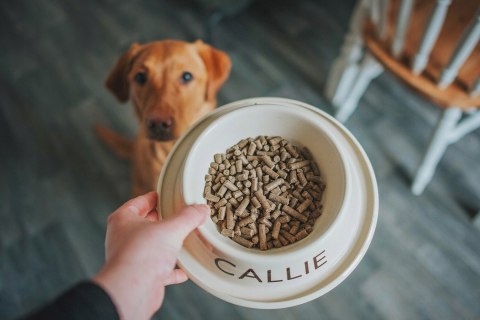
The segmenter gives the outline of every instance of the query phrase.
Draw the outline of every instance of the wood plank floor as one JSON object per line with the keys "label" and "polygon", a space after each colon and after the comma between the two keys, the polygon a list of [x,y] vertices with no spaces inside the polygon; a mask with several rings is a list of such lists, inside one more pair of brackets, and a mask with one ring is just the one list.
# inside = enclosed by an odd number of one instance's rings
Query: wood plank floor
{"label": "wood plank floor", "polygon": [[[81,1],[67,0],[35,1],[19,0],[0,3],[0,156],[0,319],[13,319],[44,303],[77,281],[95,273],[103,263],[103,242],[107,215],[130,196],[129,165],[110,154],[93,135],[92,124],[101,122],[130,135],[135,134],[136,126],[131,106],[119,104],[103,87],[103,81],[119,55],[133,42],[169,38],[192,40],[203,37],[204,16],[185,2],[154,0],[124,1]],[[380,215],[376,235],[364,260],[348,279],[324,297],[303,305],[285,310],[262,311],[233,306],[210,295],[190,282],[168,288],[164,306],[154,318],[164,319],[480,319],[480,233],[471,223],[480,206],[480,131],[470,134],[448,149],[432,182],[420,198],[408,192],[411,178],[439,113],[438,109],[412,93],[387,73],[373,82],[347,126],[363,145],[373,164],[380,187]],[[343,41],[354,1],[283,1],[264,0],[254,4],[243,12],[222,22],[215,32],[216,45],[229,53],[233,61],[233,73],[220,94],[219,104],[254,96],[280,96],[306,101],[331,113],[333,109],[322,93],[328,71]]]}

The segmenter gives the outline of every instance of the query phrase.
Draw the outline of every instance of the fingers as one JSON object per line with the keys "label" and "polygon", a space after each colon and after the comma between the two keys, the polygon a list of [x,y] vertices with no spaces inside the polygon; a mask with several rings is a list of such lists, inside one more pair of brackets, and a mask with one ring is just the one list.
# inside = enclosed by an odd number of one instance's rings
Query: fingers
{"label": "fingers", "polygon": [[156,208],[157,202],[157,192],[150,192],[148,193],[130,200],[115,211],[129,214],[133,214],[142,217],[146,217],[150,212]]}
{"label": "fingers", "polygon": [[190,232],[199,226],[204,223],[207,217],[210,213],[210,208],[206,205],[192,205],[184,208],[176,215],[173,217],[164,221],[165,224],[168,224],[170,229],[175,231],[175,236],[178,240],[183,241]]}
{"label": "fingers", "polygon": [[173,269],[169,275],[165,278],[165,282],[164,284],[165,286],[169,285],[182,283],[188,280],[188,277],[185,272],[181,269]]}

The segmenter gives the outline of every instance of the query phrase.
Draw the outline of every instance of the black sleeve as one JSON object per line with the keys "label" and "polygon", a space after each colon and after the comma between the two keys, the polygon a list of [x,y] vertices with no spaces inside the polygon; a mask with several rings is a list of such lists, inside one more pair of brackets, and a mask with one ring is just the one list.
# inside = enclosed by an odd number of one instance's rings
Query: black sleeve
{"label": "black sleeve", "polygon": [[29,320],[46,319],[52,320],[61,319],[70,319],[74,320],[79,319],[119,319],[119,315],[113,302],[106,292],[99,286],[91,282],[81,282],[58,297],[52,302],[44,306],[40,309],[21,319]]}

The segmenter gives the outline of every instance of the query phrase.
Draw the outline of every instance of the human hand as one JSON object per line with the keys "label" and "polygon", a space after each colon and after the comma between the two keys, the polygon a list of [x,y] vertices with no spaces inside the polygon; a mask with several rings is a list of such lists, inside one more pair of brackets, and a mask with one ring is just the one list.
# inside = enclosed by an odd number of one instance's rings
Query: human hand
{"label": "human hand", "polygon": [[204,222],[210,211],[207,205],[195,205],[186,207],[173,217],[169,219],[158,221],[158,215],[156,211],[157,195],[154,191],[127,202],[111,214],[108,218],[107,232],[105,245],[106,249],[106,263],[98,274],[93,277],[93,281],[100,285],[109,295],[115,304],[122,319],[149,319],[160,307],[164,299],[165,286],[185,282],[188,278],[182,269],[175,269],[178,254],[187,235]]}

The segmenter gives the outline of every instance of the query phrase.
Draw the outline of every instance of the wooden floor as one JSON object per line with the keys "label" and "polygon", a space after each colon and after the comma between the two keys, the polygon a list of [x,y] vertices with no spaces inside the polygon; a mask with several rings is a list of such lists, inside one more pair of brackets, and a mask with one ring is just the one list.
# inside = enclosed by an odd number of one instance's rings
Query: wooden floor
{"label": "wooden floor", "polygon": [[[102,264],[105,225],[107,214],[128,198],[130,191],[129,165],[112,156],[93,135],[91,126],[99,121],[127,134],[134,134],[136,127],[131,106],[119,104],[103,87],[105,77],[119,55],[133,42],[169,38],[192,40],[203,37],[203,15],[187,5],[158,0],[132,1],[19,0],[0,3],[0,145],[0,319],[12,319],[44,303],[74,283],[95,273]],[[422,196],[416,198],[408,191],[411,178],[440,111],[412,93],[389,75],[383,75],[373,82],[347,126],[363,145],[375,168],[380,188],[380,215],[375,238],[365,258],[351,276],[332,292],[312,302],[286,310],[262,311],[233,306],[210,295],[191,282],[168,288],[165,302],[156,319],[480,319],[480,233],[471,223],[480,206],[480,131],[472,133],[448,149],[432,182]],[[216,45],[229,53],[233,60],[233,73],[218,99],[223,103],[254,96],[281,96],[305,101],[332,113],[332,108],[322,94],[329,68],[339,51],[353,6],[353,1],[284,1],[264,0],[254,4],[245,11],[222,22],[215,32]]]}

